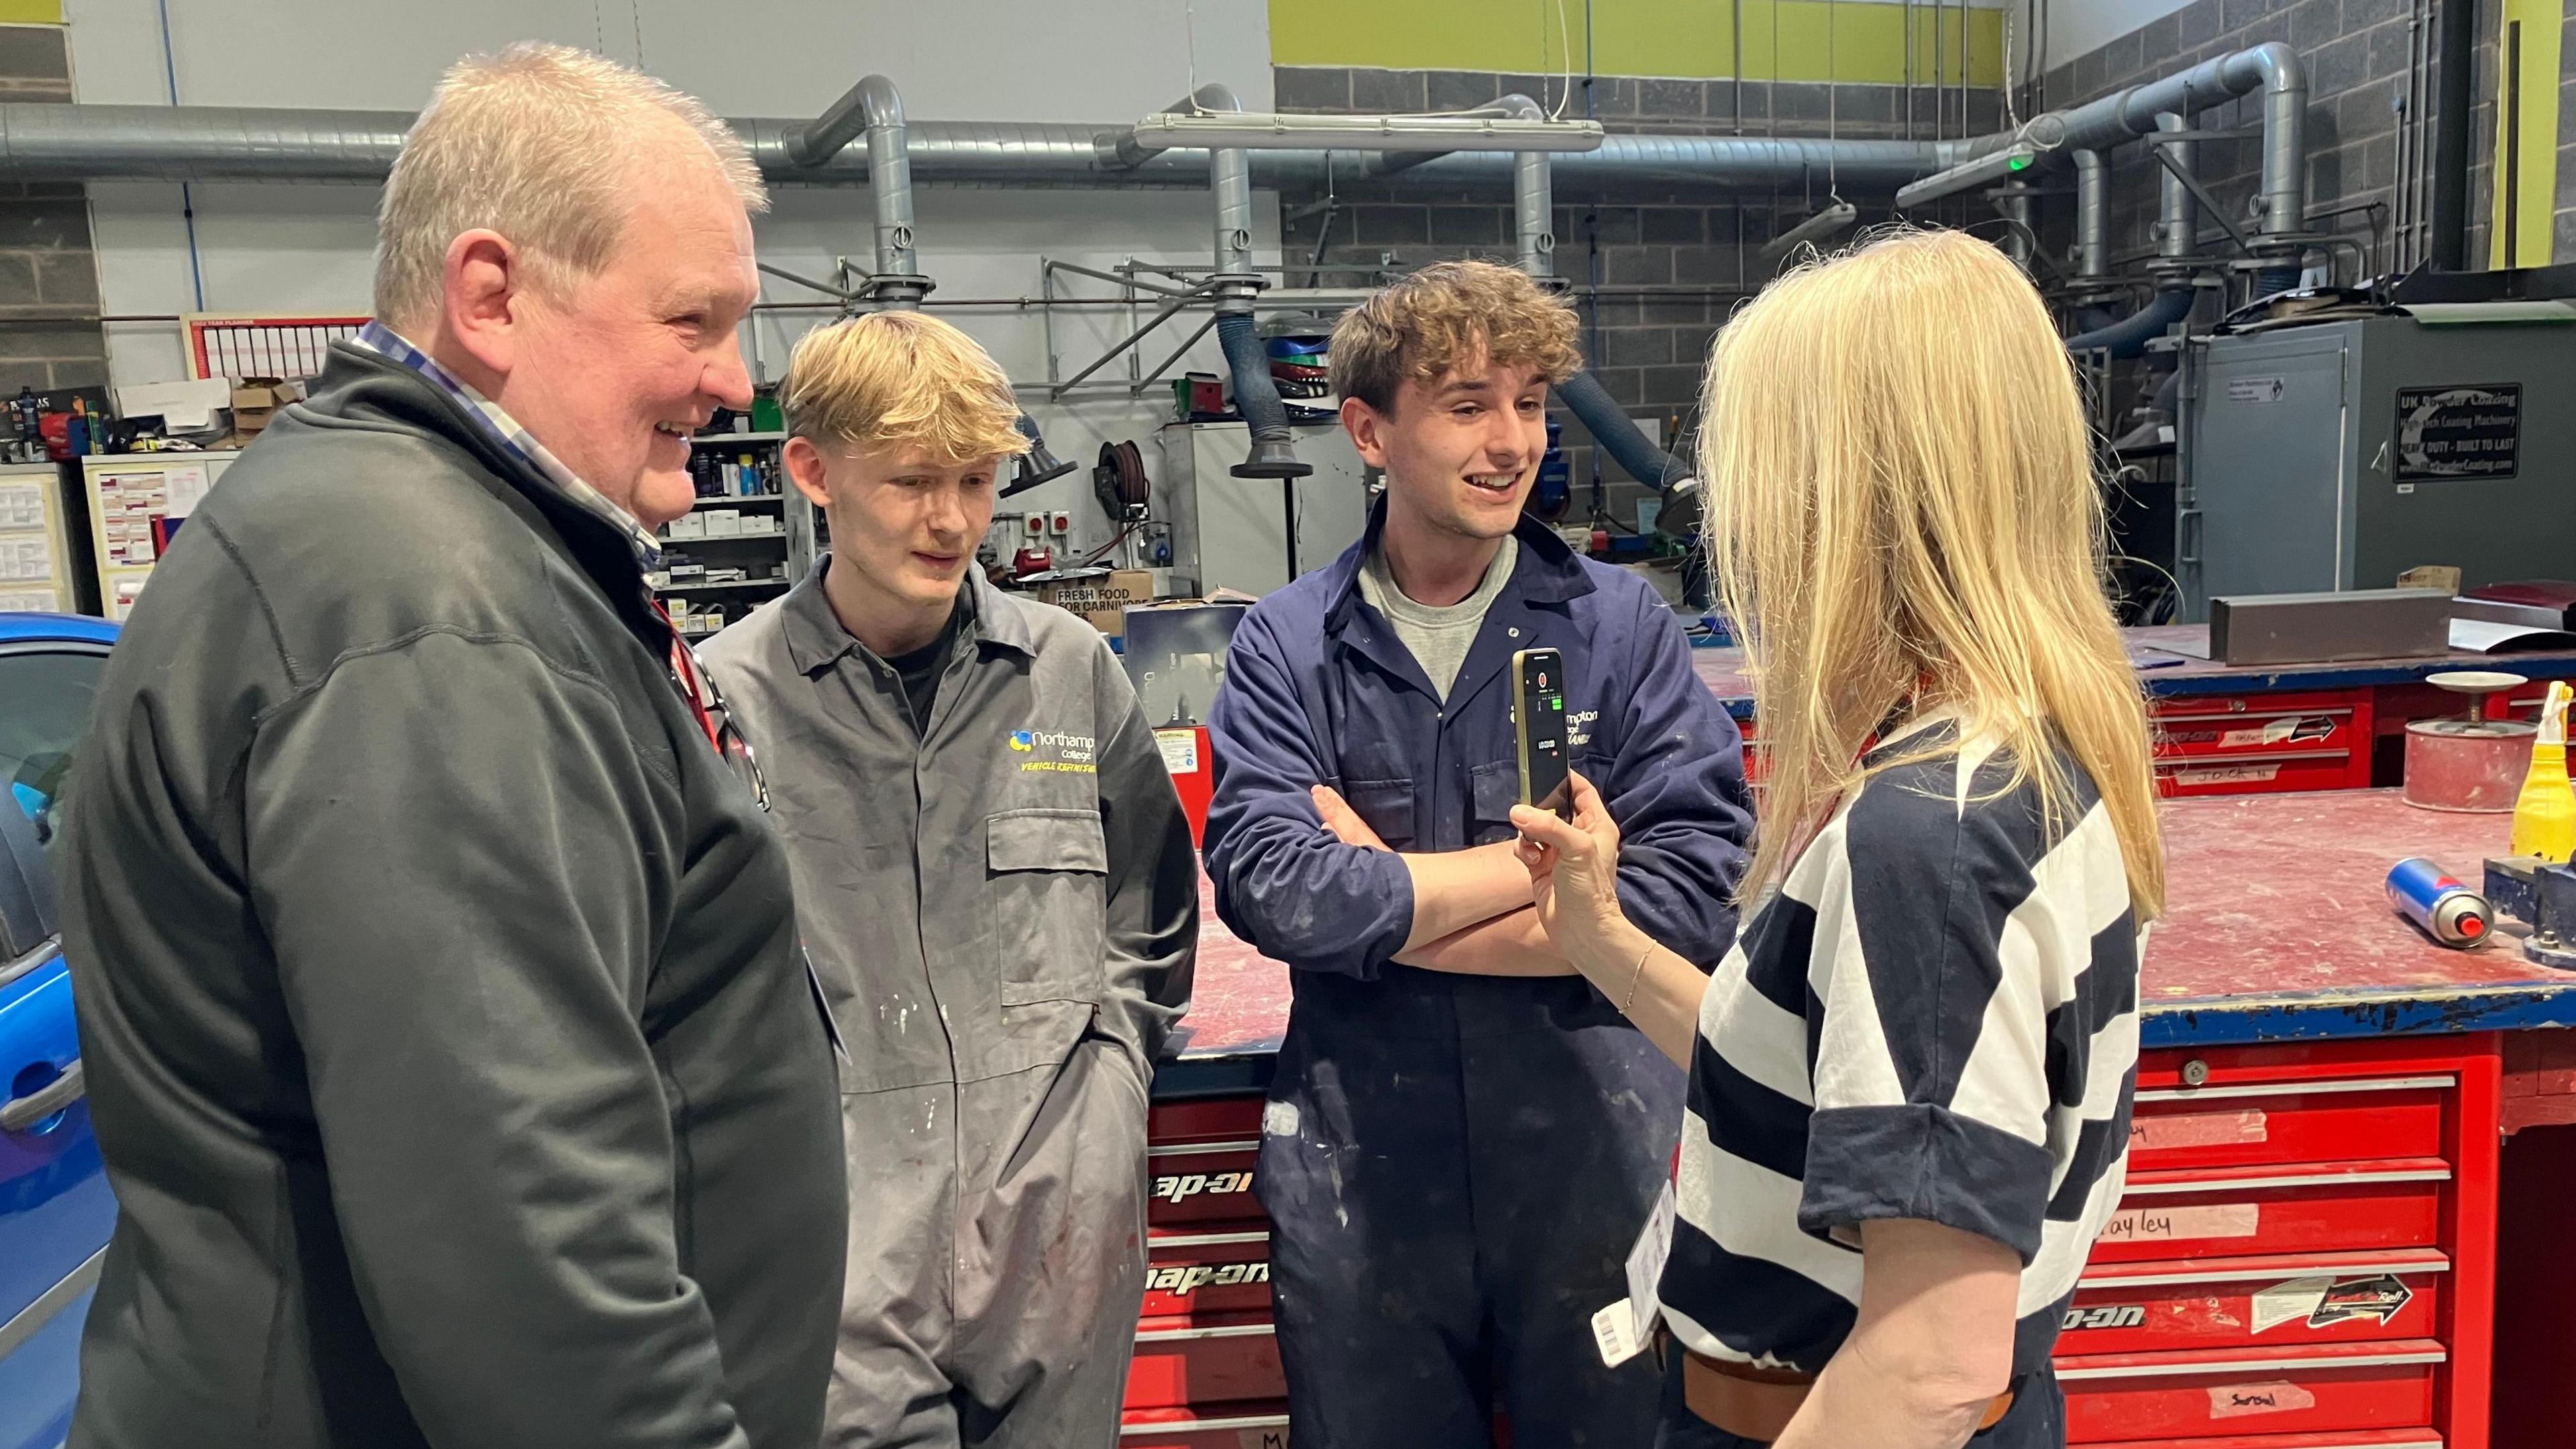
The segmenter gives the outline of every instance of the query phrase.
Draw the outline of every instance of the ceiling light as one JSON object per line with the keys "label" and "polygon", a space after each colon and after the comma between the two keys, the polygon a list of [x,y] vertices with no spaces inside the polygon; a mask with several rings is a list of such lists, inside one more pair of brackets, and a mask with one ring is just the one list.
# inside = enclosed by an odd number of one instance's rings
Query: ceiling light
{"label": "ceiling light", "polygon": [[2030,167],[2037,160],[2038,151],[2026,141],[1992,152],[1911,183],[1897,190],[1895,201],[1898,209],[1911,209],[1978,186],[1999,182]]}

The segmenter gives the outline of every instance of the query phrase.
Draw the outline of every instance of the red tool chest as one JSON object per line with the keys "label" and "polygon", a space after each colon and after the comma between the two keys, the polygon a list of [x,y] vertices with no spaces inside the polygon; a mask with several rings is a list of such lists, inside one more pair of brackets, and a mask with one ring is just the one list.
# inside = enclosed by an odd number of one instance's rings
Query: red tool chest
{"label": "red tool chest", "polygon": [[2156,698],[2150,706],[2159,794],[2167,797],[2262,793],[2370,787],[2374,694],[2368,687],[2340,690]]}
{"label": "red tool chest", "polygon": [[[2115,1449],[2487,1449],[2500,1087],[2498,1038],[2477,1035],[2148,1052],[2140,1064],[2127,1188],[2070,1305],[2056,1354],[2072,1443]],[[1283,1382],[1268,1316],[1268,1232],[1249,1191],[1262,1109],[1257,1097],[1158,1105],[1151,1121],[1154,1186],[1148,1291],[1121,1449],[1288,1449]]]}

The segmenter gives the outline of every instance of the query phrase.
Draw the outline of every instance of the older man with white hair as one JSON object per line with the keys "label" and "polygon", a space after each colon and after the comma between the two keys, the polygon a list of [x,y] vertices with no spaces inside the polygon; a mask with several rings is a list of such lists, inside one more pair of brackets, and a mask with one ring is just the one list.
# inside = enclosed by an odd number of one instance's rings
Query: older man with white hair
{"label": "older man with white hair", "polygon": [[645,590],[654,526],[689,507],[688,432],[751,393],[734,337],[757,292],[748,215],[764,197],[742,144],[694,100],[591,54],[528,44],[453,68],[408,138],[384,197],[376,318],[229,473],[177,538],[114,653],[68,798],[60,856],[91,1106],[121,1212],[87,1324],[74,1446],[810,1449],[818,1440],[842,1279],[845,1198],[831,1042],[794,933],[788,864],[716,699]]}

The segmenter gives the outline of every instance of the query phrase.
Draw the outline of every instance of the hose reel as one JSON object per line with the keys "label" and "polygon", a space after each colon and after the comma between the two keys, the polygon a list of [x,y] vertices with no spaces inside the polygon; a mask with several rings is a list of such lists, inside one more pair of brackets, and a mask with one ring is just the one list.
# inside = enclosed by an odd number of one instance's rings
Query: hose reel
{"label": "hose reel", "polygon": [[1146,520],[1150,510],[1150,484],[1143,467],[1141,453],[1133,440],[1102,444],[1092,475],[1095,494],[1111,522],[1127,529]]}

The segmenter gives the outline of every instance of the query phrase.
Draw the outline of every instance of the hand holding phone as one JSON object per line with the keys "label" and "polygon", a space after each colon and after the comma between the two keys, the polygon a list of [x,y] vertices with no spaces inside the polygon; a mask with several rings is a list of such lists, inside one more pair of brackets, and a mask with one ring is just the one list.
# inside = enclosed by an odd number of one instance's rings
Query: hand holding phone
{"label": "hand holding phone", "polygon": [[1569,788],[1563,662],[1561,653],[1553,648],[1516,651],[1513,660],[1513,715],[1521,786],[1520,803],[1553,812],[1562,819],[1572,819],[1573,803]]}

